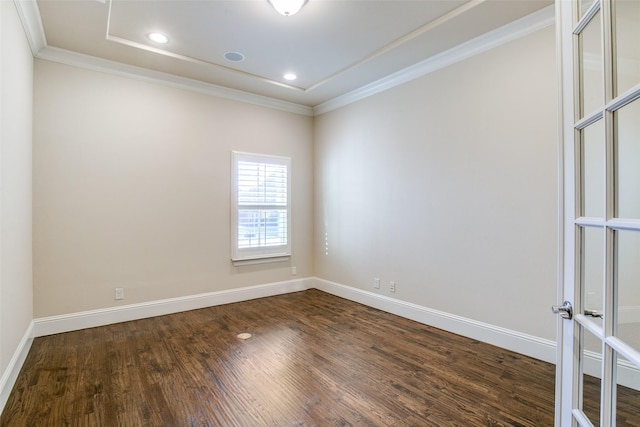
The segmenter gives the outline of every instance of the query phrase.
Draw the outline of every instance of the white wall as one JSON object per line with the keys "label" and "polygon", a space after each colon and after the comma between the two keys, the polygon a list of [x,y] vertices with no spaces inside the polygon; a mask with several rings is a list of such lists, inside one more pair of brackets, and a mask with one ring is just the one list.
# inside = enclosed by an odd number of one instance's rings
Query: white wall
{"label": "white wall", "polygon": [[[557,132],[555,46],[553,28],[548,28],[393,89],[315,118],[315,221],[316,275],[322,278],[438,310],[547,339],[555,338],[556,317],[550,314],[550,305],[556,300],[557,224]],[[373,289],[373,277],[382,278],[382,289]],[[389,293],[387,283],[397,281],[397,292]]]}
{"label": "white wall", "polygon": [[[549,28],[424,77],[314,119],[123,77],[37,60],[34,81],[34,313],[36,318],[291,279],[290,266],[297,265],[299,277],[315,276],[372,292],[373,277],[381,277],[384,286],[378,292],[401,300],[548,339],[554,338],[556,318],[548,313],[556,298],[557,195],[555,49],[553,28]],[[233,268],[229,260],[229,154],[234,150],[291,156],[293,160],[294,216],[294,255],[290,263]],[[113,301],[114,287],[125,287],[125,301]],[[397,292],[391,295],[386,285],[391,280],[398,282]]]}
{"label": "white wall", "polygon": [[[228,289],[292,279],[290,266],[296,266],[299,277],[313,276],[312,235],[312,118],[250,105],[124,77],[115,76],[36,59],[34,91],[34,317],[41,317]],[[234,150],[292,157],[293,238],[291,262],[234,268],[230,261],[230,154]],[[125,300],[114,301],[114,287],[125,288]]]}
{"label": "white wall", "polygon": [[0,150],[0,374],[6,379],[8,365],[15,354],[32,320],[32,233],[31,229],[32,209],[31,187],[32,181],[31,155],[32,151],[32,94],[33,58],[14,4],[10,1],[0,1],[0,8]]}

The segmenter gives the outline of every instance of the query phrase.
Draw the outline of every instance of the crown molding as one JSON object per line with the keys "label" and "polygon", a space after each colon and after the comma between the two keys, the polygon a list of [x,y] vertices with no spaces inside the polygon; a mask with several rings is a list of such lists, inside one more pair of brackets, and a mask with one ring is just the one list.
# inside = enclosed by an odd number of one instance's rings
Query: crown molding
{"label": "crown molding", "polygon": [[310,107],[269,97],[195,80],[122,63],[53,47],[48,46],[39,50],[36,58],[92,70],[169,86],[185,90],[193,91],[222,98],[260,106],[302,115],[312,116],[314,110]]}
{"label": "crown molding", "polygon": [[473,39],[402,70],[392,74],[377,81],[313,107],[314,115],[318,115],[326,113],[411,81],[461,61],[545,28],[554,24],[555,20],[555,7],[551,5],[540,10]]}
{"label": "crown molding", "polygon": [[38,6],[35,0],[13,0],[18,14],[21,21],[33,56],[36,56],[38,52],[47,45],[46,38]]}
{"label": "crown molding", "polygon": [[165,85],[245,103],[307,116],[324,114],[421,77],[443,68],[555,24],[555,10],[553,5],[549,6],[520,19],[390,75],[377,81],[313,107],[246,92],[196,80],[103,59],[58,48],[48,46],[38,7],[36,0],[14,0],[17,10],[34,57],[45,60]]}

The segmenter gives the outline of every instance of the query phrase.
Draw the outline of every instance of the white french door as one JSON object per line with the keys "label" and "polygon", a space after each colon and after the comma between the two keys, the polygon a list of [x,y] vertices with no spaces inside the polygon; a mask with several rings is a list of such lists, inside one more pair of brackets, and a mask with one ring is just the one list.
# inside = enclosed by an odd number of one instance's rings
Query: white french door
{"label": "white french door", "polygon": [[564,317],[558,331],[559,353],[556,426],[607,426],[640,425],[640,0],[557,0],[557,19],[562,75],[563,200],[563,269],[562,302],[567,301],[566,307],[555,307]]}

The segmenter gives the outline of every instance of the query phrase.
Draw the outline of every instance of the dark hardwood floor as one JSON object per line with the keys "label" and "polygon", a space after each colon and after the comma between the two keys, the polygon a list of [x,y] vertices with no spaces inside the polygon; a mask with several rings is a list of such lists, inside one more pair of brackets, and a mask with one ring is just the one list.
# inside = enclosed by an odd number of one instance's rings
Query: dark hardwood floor
{"label": "dark hardwood floor", "polygon": [[[302,292],[43,337],[35,339],[0,420],[2,426],[355,426],[553,426],[554,404],[554,366],[518,354],[449,333],[314,290]],[[240,333],[252,333],[251,339],[238,339]]]}

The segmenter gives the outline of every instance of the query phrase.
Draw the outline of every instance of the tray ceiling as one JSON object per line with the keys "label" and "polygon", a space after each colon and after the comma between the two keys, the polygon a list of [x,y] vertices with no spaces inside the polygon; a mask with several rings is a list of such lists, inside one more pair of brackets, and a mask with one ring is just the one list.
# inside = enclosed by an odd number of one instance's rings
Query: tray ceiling
{"label": "tray ceiling", "polygon": [[[37,2],[47,47],[77,53],[306,106],[313,107],[372,83],[550,5],[552,0],[376,0],[310,0],[297,15],[286,17],[278,14],[266,0],[137,0],[133,1],[113,0],[41,0]],[[149,40],[148,34],[155,31],[166,34],[170,41],[162,46]],[[227,60],[224,55],[229,52],[243,54],[244,60],[237,62]],[[290,82],[283,77],[285,73],[296,73],[297,79]]]}

